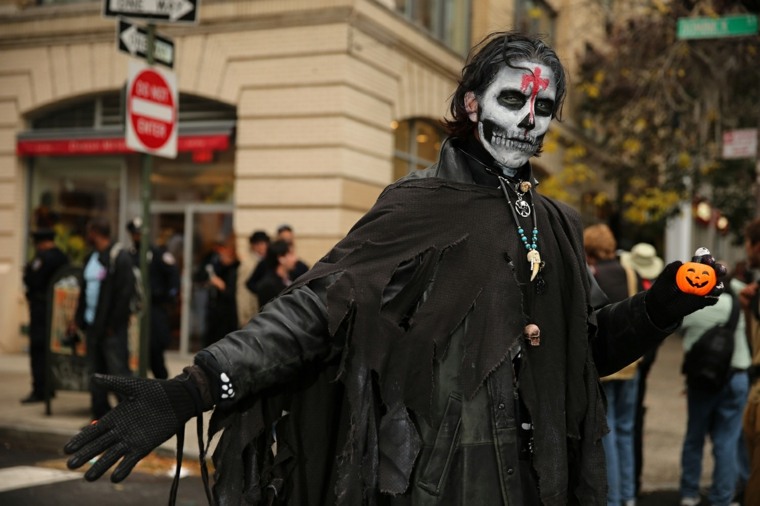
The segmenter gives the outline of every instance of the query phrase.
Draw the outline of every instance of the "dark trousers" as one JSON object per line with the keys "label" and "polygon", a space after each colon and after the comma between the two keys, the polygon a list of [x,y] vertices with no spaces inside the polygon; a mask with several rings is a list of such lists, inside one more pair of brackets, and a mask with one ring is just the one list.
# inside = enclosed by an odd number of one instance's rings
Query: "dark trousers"
{"label": "dark trousers", "polygon": [[45,396],[45,389],[47,372],[46,363],[46,348],[47,342],[46,337],[47,325],[46,304],[43,304],[41,308],[30,307],[30,313],[29,334],[30,342],[29,350],[32,379],[32,394],[41,398]]}
{"label": "dark trousers", "polygon": [[[95,335],[89,329],[87,333],[87,347],[88,363],[91,373],[128,376],[132,374],[129,366],[128,333],[127,324],[105,335]],[[99,419],[111,409],[108,399],[108,391],[91,382],[90,386],[91,396],[91,406],[93,419]]]}
{"label": "dark trousers", "polygon": [[150,310],[151,326],[150,330],[149,351],[149,358],[151,371],[156,379],[168,379],[168,372],[165,363],[164,353],[170,341],[170,331],[169,318],[166,309],[163,305],[151,305]]}

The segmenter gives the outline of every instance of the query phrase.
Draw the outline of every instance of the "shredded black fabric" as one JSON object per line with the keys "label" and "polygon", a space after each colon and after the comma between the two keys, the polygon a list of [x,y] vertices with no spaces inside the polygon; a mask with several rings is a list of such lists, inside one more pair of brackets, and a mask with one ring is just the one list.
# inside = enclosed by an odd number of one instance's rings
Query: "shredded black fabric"
{"label": "shredded black fabric", "polygon": [[[287,496],[277,495],[281,504],[379,505],[380,489],[399,495],[407,485],[420,448],[411,416],[429,418],[434,380],[433,362],[446,347],[452,332],[467,320],[460,388],[471,399],[509,354],[509,350],[521,337],[527,316],[515,308],[523,307],[521,290],[505,257],[514,258],[527,273],[523,251],[518,256],[514,230],[500,190],[434,178],[402,181],[386,189],[376,205],[329,254],[289,289],[333,276],[326,295],[329,332],[334,339],[344,335],[343,354],[330,364],[316,364],[316,371],[306,372],[298,382],[238,404],[229,413],[214,412],[214,430],[225,429],[214,457],[217,481],[214,487],[221,504],[258,504],[264,488],[287,481]],[[535,464],[542,500],[546,505],[603,504],[604,466],[600,440],[606,426],[588,343],[587,283],[578,217],[565,207],[537,195],[535,207],[545,240],[546,278],[551,285],[534,315],[542,331],[542,345],[525,351],[519,379],[524,400],[535,426]],[[414,260],[418,272],[387,304],[382,303],[384,291],[398,269]],[[271,456],[270,435],[272,424],[277,423],[278,455]],[[387,447],[398,433],[410,434],[406,446]],[[383,456],[392,456],[392,465],[383,465]],[[291,413],[282,418],[283,406]]]}

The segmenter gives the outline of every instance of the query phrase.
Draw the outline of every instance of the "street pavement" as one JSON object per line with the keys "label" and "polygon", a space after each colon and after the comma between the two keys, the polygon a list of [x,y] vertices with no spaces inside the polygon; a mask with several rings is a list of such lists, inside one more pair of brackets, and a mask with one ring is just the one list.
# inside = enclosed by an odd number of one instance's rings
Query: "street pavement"
{"label": "street pavement", "polygon": [[[674,335],[667,338],[661,347],[650,375],[645,403],[647,407],[644,436],[644,467],[642,481],[642,496],[639,501],[639,506],[677,505],[680,453],[686,422],[686,401],[680,369],[682,355],[680,338]],[[65,442],[89,421],[89,394],[83,392],[59,391],[51,403],[51,415],[45,415],[45,404],[21,405],[19,400],[30,392],[29,360],[25,354],[0,354],[0,437],[20,444],[32,443],[37,447],[60,451]],[[186,428],[185,449],[185,462],[197,461],[198,452],[195,422],[191,420]],[[179,374],[184,366],[192,362],[192,358],[168,352],[167,365],[171,376]],[[707,487],[713,463],[709,454],[711,449],[709,441],[705,446],[705,453],[702,484]],[[172,439],[162,445],[155,453],[161,457],[175,456],[176,442]]]}

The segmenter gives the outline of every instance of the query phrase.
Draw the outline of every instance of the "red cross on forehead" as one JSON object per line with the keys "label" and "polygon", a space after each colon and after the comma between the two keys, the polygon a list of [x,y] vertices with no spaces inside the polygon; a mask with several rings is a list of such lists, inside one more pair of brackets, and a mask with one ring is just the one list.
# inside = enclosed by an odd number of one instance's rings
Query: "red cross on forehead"
{"label": "red cross on forehead", "polygon": [[532,74],[527,74],[522,76],[521,87],[522,91],[526,91],[532,83],[533,87],[531,95],[533,96],[537,95],[539,91],[548,88],[549,83],[549,79],[541,79],[541,68],[536,66],[533,70]]}
{"label": "red cross on forehead", "polygon": [[532,73],[523,75],[521,83],[521,91],[526,92],[532,84],[532,88],[529,102],[530,108],[529,114],[531,124],[533,124],[535,120],[535,100],[540,90],[547,89],[549,85],[549,79],[545,78],[541,78],[541,67],[534,67]]}

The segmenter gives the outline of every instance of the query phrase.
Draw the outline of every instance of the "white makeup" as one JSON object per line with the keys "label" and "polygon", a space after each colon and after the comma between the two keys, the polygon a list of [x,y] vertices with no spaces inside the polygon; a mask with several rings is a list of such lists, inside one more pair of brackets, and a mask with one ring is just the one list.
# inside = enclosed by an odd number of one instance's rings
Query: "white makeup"
{"label": "white makeup", "polygon": [[556,84],[553,72],[546,66],[534,62],[522,61],[515,64],[517,69],[505,66],[500,70],[481,96],[475,96],[471,91],[465,95],[465,103],[471,119],[478,122],[478,130],[481,142],[485,148],[503,168],[514,169],[521,167],[538,151],[551,121],[556,97]]}

